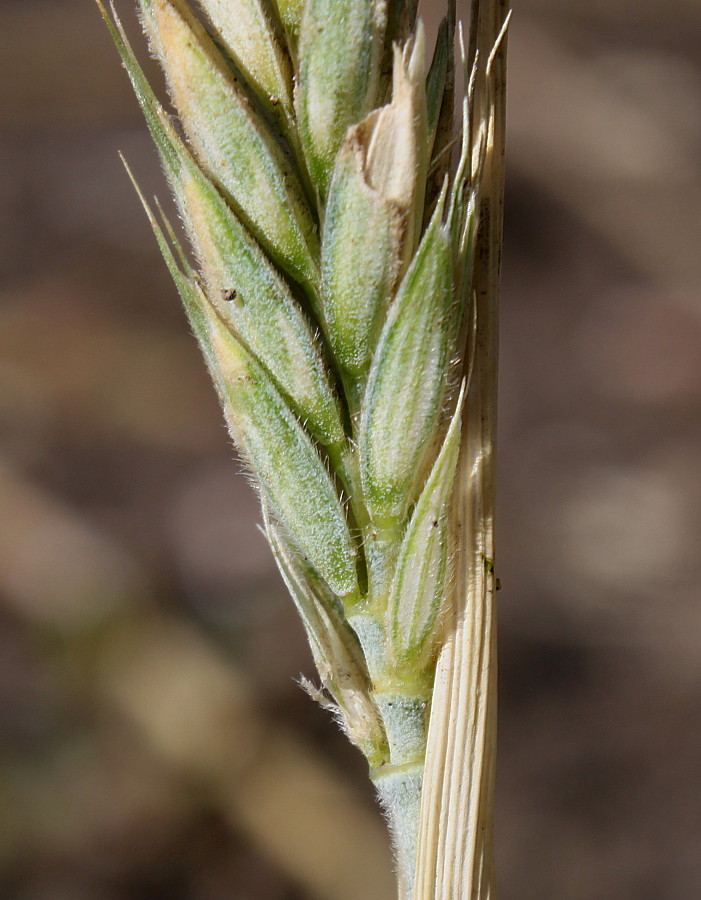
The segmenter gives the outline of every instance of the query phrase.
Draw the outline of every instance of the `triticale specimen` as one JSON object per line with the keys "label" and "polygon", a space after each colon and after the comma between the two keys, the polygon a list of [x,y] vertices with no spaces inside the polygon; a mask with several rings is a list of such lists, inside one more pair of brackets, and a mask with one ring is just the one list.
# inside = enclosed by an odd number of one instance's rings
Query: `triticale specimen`
{"label": "triticale specimen", "polygon": [[[499,242],[494,148],[500,120],[497,36],[503,20],[503,4],[474,2],[471,37],[454,74],[455,4],[450,2],[427,68],[424,28],[413,0],[201,0],[197,11],[184,0],[138,0],[143,27],[165,74],[174,117],[157,100],[115,15],[101,9],[132,83],[162,161],[189,243],[186,253],[166,220],[144,205],[214,382],[232,438],[259,492],[264,526],[274,557],[302,620],[322,684],[309,692],[334,712],[345,732],[363,753],[391,828],[401,897],[482,900],[493,896],[490,849],[493,742],[491,480],[496,333],[494,321]],[[480,659],[450,671],[468,622],[473,646],[483,646]],[[475,706],[469,739],[450,733],[458,702]],[[445,843],[462,821],[469,834],[447,873]],[[463,740],[465,780],[479,778],[477,795],[455,783],[456,759]],[[434,704],[427,791],[421,799],[432,698],[440,688],[440,705]],[[454,86],[462,84],[461,114],[454,130]],[[467,691],[468,700],[451,700],[448,680]]]}

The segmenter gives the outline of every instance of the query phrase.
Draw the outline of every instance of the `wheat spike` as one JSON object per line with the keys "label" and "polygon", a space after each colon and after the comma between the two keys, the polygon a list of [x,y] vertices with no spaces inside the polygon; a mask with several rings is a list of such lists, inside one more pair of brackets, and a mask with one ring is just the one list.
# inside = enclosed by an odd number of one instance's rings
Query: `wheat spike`
{"label": "wheat spike", "polygon": [[[201,0],[197,11],[185,0],[136,0],[150,47],[164,71],[174,115],[170,116],[152,90],[116,16],[98,1],[153,136],[191,248],[192,264],[170,225],[144,206],[217,390],[229,431],[260,493],[265,533],[306,631],[323,689],[309,691],[333,710],[346,733],[366,757],[393,836],[400,898],[478,900],[493,896],[493,881],[482,834],[467,837],[467,881],[437,871],[443,814],[452,823],[456,813],[439,795],[454,772],[440,754],[452,709],[445,688],[467,614],[456,589],[475,593],[474,559],[492,579],[491,523],[476,509],[467,518],[458,504],[474,497],[484,457],[493,439],[493,353],[495,305],[482,300],[486,277],[496,297],[495,254],[493,208],[484,202],[484,184],[494,185],[495,86],[493,44],[479,29],[487,12],[498,13],[502,3],[474,1],[471,49],[462,52],[464,98],[458,127],[453,123],[455,3],[450,0],[427,68],[424,29],[413,0]],[[465,776],[491,784],[493,743],[482,740]],[[431,720],[430,788],[421,800],[431,707],[443,720]],[[490,626],[477,617],[473,641],[491,640]],[[438,660],[443,684],[440,703],[433,704]],[[491,681],[483,665],[468,692]],[[480,820],[461,804],[459,813],[473,829]]]}

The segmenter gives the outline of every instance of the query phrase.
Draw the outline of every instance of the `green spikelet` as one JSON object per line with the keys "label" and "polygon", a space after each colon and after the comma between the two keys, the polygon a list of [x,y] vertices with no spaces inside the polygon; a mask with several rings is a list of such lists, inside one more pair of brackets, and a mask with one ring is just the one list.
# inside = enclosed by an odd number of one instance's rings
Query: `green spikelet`
{"label": "green spikelet", "polygon": [[279,18],[285,30],[291,50],[296,48],[304,4],[304,0],[274,0],[276,5]]}
{"label": "green spikelet", "polygon": [[400,680],[402,671],[408,669],[413,677],[431,662],[436,649],[438,634],[436,626],[440,612],[445,600],[450,560],[448,535],[450,503],[460,445],[464,390],[462,391],[441,450],[414,509],[402,542],[387,608],[387,626],[390,658],[395,680]]}
{"label": "green spikelet", "polygon": [[312,442],[264,370],[225,327],[211,309],[208,316],[209,333],[208,338],[222,378],[221,389],[224,411],[232,436],[250,463],[265,499],[269,502],[298,550],[334,593],[344,602],[352,605],[359,600],[354,549],[342,506],[333,482]]}
{"label": "green spikelet", "polygon": [[296,172],[262,118],[254,108],[243,87],[203,27],[181,0],[140,0],[143,19],[166,75],[171,95],[186,134],[204,171],[223,193],[257,240],[278,264],[296,280],[313,291],[318,278],[319,242],[316,226]]}
{"label": "green spikelet", "polygon": [[415,497],[417,476],[437,428],[457,332],[457,318],[453,283],[454,249],[449,229],[443,221],[444,203],[442,198],[403,281],[381,334],[369,376],[360,426],[359,448],[363,485],[371,520],[378,530],[392,535],[400,533],[409,506]]}
{"label": "green spikelet", "polygon": [[202,6],[232,58],[254,93],[265,106],[276,118],[288,123],[292,117],[292,67],[278,28],[267,0],[200,0]]}
{"label": "green spikelet", "polygon": [[[335,596],[286,541],[283,533],[264,506],[263,511],[266,533],[281,573],[302,620],[323,687],[330,693],[337,706],[343,728],[351,739],[367,757],[371,766],[381,766],[388,754],[383,724],[371,695],[371,686],[366,663],[357,637],[346,620]],[[326,705],[320,694],[309,687],[310,693]]]}
{"label": "green spikelet", "polygon": [[300,133],[311,175],[320,195],[325,196],[336,154],[349,126],[357,123],[378,103],[383,44],[386,24],[386,3],[382,0],[306,0],[301,23],[299,54],[299,77],[296,101]]}
{"label": "green spikelet", "polygon": [[421,27],[416,39],[409,42],[403,52],[395,48],[392,102],[368,115],[360,124],[349,129],[335,161],[325,215],[322,263],[322,297],[325,320],[332,349],[340,367],[349,375],[350,385],[361,382],[370,364],[382,321],[414,249],[421,223],[424,175],[428,164],[426,125],[426,103],[423,69],[424,39]]}

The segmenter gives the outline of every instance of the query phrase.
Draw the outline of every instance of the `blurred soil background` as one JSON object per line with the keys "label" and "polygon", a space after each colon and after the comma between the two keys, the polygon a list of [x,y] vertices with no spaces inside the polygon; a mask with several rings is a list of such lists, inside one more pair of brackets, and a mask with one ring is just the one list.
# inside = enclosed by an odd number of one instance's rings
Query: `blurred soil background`
{"label": "blurred soil background", "polygon": [[[256,525],[258,511],[226,435],[208,380],[143,214],[115,152],[123,150],[148,194],[167,192],[127,80],[91,0],[1,0],[0,31],[0,898],[19,900],[391,900],[390,854],[359,756],[294,682],[311,668],[303,636]],[[498,871],[503,900],[695,900],[701,892],[701,416],[701,5],[695,0],[523,0],[516,2],[510,42],[508,185],[503,300],[499,512],[501,711],[498,793]],[[131,34],[138,35],[130,0],[117,3]],[[441,3],[426,9],[435,29]]]}

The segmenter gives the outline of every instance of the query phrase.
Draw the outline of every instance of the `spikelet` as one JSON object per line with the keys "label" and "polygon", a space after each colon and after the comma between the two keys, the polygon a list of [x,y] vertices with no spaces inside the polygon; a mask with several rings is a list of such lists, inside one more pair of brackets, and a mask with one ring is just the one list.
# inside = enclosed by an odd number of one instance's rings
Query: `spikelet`
{"label": "spikelet", "polygon": [[284,121],[289,121],[292,115],[292,68],[278,28],[269,8],[268,0],[200,0],[202,7],[217,31],[221,40],[247,83],[266,108]]}
{"label": "spikelet", "polygon": [[335,161],[324,219],[322,266],[322,291],[323,311],[330,344],[339,366],[355,381],[361,380],[369,367],[383,319],[413,252],[421,224],[424,182],[430,153],[427,143],[425,76],[423,71],[424,35],[421,26],[414,40],[408,42],[403,51],[395,47],[394,80],[391,103],[369,114],[360,124],[349,128]]}
{"label": "spikelet", "polygon": [[335,157],[349,127],[362,119],[380,100],[380,76],[386,24],[386,0],[308,0],[304,5],[300,29],[298,86],[296,96],[296,105],[300,133],[310,173],[320,196],[325,198]]}
{"label": "spikelet", "polygon": [[451,177],[453,86],[454,1],[440,29],[428,74],[425,70],[425,34],[413,0],[200,0],[200,11],[185,0],[137,0],[152,51],[163,67],[175,117],[171,118],[154,94],[113,11],[111,16],[97,0],[136,92],[176,202],[194,263],[165,219],[162,224],[142,201],[217,390],[229,430],[260,494],[266,536],[305,629],[323,689],[315,696],[333,709],[343,729],[366,756],[392,830],[402,895],[410,898],[427,725],[444,620],[450,613],[450,584],[458,539],[452,505],[469,401],[469,355],[475,344],[471,281],[488,121],[474,119],[470,94],[464,102],[460,159]]}
{"label": "spikelet", "polygon": [[155,52],[163,66],[171,94],[187,137],[204,171],[222,192],[250,231],[278,265],[300,283],[313,289],[318,279],[319,242],[314,220],[296,172],[247,95],[245,88],[235,76],[222,53],[189,8],[180,0],[140,0],[143,20]]}

